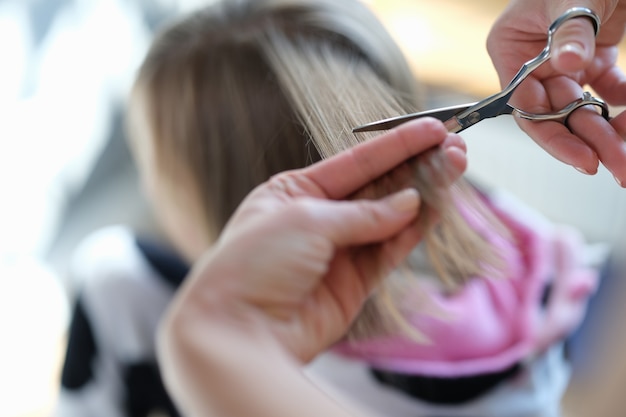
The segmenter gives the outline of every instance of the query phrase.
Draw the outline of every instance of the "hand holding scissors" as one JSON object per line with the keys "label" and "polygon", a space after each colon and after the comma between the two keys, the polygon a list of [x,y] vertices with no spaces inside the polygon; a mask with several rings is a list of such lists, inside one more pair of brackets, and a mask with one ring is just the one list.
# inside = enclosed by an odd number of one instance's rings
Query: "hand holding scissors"
{"label": "hand holding scissors", "polygon": [[[544,0],[512,0],[507,8],[494,25],[489,35],[487,43],[488,50],[503,85],[509,81],[523,61],[535,54],[547,21],[573,5],[586,6],[597,12],[602,22],[602,29],[596,38],[587,19],[573,19],[565,23],[554,37],[554,55],[550,64],[535,72],[515,96],[515,104],[523,109],[536,111],[564,104],[578,93],[583,85],[589,84],[600,97],[614,105],[626,105],[626,77],[617,65],[618,47],[626,27],[626,0],[568,0],[559,2]],[[572,133],[553,123],[520,123],[521,127],[538,143],[558,159],[591,174],[596,172],[599,159],[622,186],[626,186],[626,146],[623,141],[626,136],[626,113],[614,115],[609,124],[580,111],[571,122]]]}
{"label": "hand holding scissors", "polygon": [[[552,23],[547,32],[547,43],[538,55],[525,62],[502,91],[475,103],[407,115],[372,123],[356,128],[354,132],[372,130],[387,129],[411,119],[428,116],[442,120],[450,131],[459,132],[485,119],[507,114],[515,116],[522,128],[534,138],[550,153],[561,161],[572,164],[581,171],[588,173],[596,173],[599,157],[614,174],[620,184],[626,183],[626,146],[621,138],[608,123],[608,106],[602,100],[595,98],[589,93],[583,93],[579,85],[566,76],[555,76],[551,70],[552,78],[548,81],[555,90],[561,90],[555,97],[549,97],[545,91],[541,92],[538,84],[549,66],[541,66],[552,57],[554,36],[562,25],[576,17],[585,17],[592,23],[596,34],[600,31],[600,19],[588,8],[576,7],[568,10]],[[511,104],[513,94],[526,79],[522,92],[533,97],[532,101],[525,100],[529,107],[519,108]],[[577,111],[580,107],[595,106],[598,112]],[[572,101],[572,91],[579,97]],[[536,123],[547,121],[559,123]],[[562,107],[557,112],[552,109]],[[577,88],[571,89],[573,83]]]}

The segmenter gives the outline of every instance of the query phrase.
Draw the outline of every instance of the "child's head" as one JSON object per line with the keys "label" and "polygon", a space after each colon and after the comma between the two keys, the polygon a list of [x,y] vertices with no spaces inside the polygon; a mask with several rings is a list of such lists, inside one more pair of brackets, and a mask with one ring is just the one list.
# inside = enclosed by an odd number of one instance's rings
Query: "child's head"
{"label": "child's head", "polygon": [[[381,95],[394,105],[394,114],[415,108],[415,87],[412,75],[398,48],[372,13],[358,1],[312,0],[227,0],[198,11],[168,27],[156,37],[141,68],[131,97],[130,114],[132,144],[146,185],[162,224],[178,248],[191,260],[199,255],[219,233],[227,220],[246,194],[275,173],[307,165],[321,159],[317,147],[330,140],[312,140],[319,130],[329,128],[338,145],[347,142],[340,137],[350,136],[346,123],[357,124],[387,115],[369,102],[384,102]],[[293,99],[303,95],[304,103],[295,103]],[[324,59],[317,69],[309,65]],[[335,151],[324,149],[325,156]],[[339,125],[333,118],[343,119]]]}
{"label": "child's head", "polygon": [[[144,180],[166,231],[183,254],[193,261],[211,244],[241,201],[254,187],[278,172],[304,166],[339,152],[369,138],[372,134],[352,134],[351,129],[366,122],[417,110],[418,102],[414,77],[396,44],[370,10],[358,0],[224,0],[214,5],[196,12],[162,31],[156,38],[141,68],[132,94],[130,112],[133,146]],[[424,204],[438,211],[442,220],[437,232],[426,233],[426,241],[432,250],[429,255],[437,269],[460,281],[477,272],[485,263],[485,246],[441,194],[431,171],[413,165],[401,172],[413,174],[388,176],[360,193],[357,197],[379,197],[409,185],[417,186]],[[455,198],[471,199],[471,194],[457,194]],[[367,309],[375,314],[378,308]]]}

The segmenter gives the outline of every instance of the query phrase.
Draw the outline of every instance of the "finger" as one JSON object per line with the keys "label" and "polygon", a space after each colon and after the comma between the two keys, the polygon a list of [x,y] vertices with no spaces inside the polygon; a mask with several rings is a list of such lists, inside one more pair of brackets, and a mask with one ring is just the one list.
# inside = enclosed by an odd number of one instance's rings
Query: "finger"
{"label": "finger", "polygon": [[[522,120],[517,119],[521,128],[547,152],[558,160],[574,167],[579,171],[589,174],[596,174],[599,163],[598,157],[593,148],[585,141],[571,132],[568,127],[559,122],[551,121],[542,122]],[[564,76],[544,80],[542,85],[536,80],[532,79],[526,88],[541,97],[530,111],[537,114],[550,113],[562,108],[582,95],[582,88],[573,80]],[[569,123],[578,117],[571,117]]]}
{"label": "finger", "polygon": [[468,163],[467,160],[467,156],[465,152],[459,148],[455,147],[451,147],[444,150],[445,156],[449,162],[451,167],[454,169],[449,172],[453,172],[454,178],[451,176],[448,177],[449,180],[453,180],[458,179],[467,168]]}
{"label": "finger", "polygon": [[[573,165],[583,171],[588,170],[582,157],[589,158],[585,153],[592,152],[615,177],[620,184],[626,180],[626,147],[622,138],[610,124],[593,109],[589,107],[583,107],[573,112],[567,121],[567,127],[572,134],[569,140],[560,143],[561,148],[556,151],[563,155],[567,152],[577,151],[576,155],[572,155]],[[573,97],[568,94],[575,91],[578,98],[582,93],[582,89],[575,81],[567,77],[555,77],[546,82],[546,88],[550,91],[556,92],[551,96],[554,108],[562,108],[571,101]],[[596,165],[596,158],[592,157],[589,161]],[[581,147],[581,143],[588,147],[587,152]]]}
{"label": "finger", "polygon": [[570,74],[584,69],[590,64],[595,53],[595,31],[591,19],[587,18],[574,18],[562,24],[555,33],[553,39],[553,55],[551,59],[551,63],[554,69],[561,73]]}
{"label": "finger", "polygon": [[[619,146],[619,152],[622,156],[626,151],[626,111],[619,114],[611,119],[610,123],[613,128],[622,140],[621,144]],[[613,174],[616,180],[621,187],[626,188],[626,177],[623,171],[623,169],[619,172],[612,170],[607,166],[607,167]],[[619,166],[618,164],[618,168],[624,168],[626,165],[626,160],[623,160]],[[619,160],[615,163],[620,164]]]}
{"label": "finger", "polygon": [[387,269],[383,271],[386,275],[399,266],[415,248],[419,244],[422,239],[424,234],[424,229],[415,225],[413,225],[404,229],[397,235],[385,242],[380,249],[381,256],[386,258],[383,264]]}
{"label": "finger", "polygon": [[386,277],[403,262],[421,240],[424,232],[415,226],[411,226],[404,229],[397,235],[381,244],[362,248],[355,253],[352,260],[358,273],[362,277],[363,293],[368,294],[379,285],[382,280]]}
{"label": "finger", "polygon": [[597,93],[601,97],[611,105],[626,105],[626,76],[620,68],[616,66],[612,66],[609,70],[599,73],[589,84]]}
{"label": "finger", "polygon": [[381,200],[329,201],[315,200],[308,213],[311,218],[308,223],[315,231],[328,239],[337,247],[345,247],[376,243],[389,239],[405,228],[416,218],[420,203],[419,194],[415,189],[409,188],[393,194]]}
{"label": "finger", "polygon": [[[537,78],[531,75],[523,82],[522,86],[515,91],[510,102],[513,106],[529,113],[540,114],[544,114],[553,112],[552,105],[545,81]],[[524,119],[517,119],[518,123],[522,126]],[[577,94],[575,92],[569,94]]]}
{"label": "finger", "polygon": [[595,112],[588,109],[578,109],[569,119],[568,124],[573,133],[582,138],[595,152],[602,163],[614,176],[617,182],[623,187],[626,182],[626,144],[622,138],[611,124]]}
{"label": "finger", "polygon": [[624,140],[626,140],[626,111],[623,111],[616,116],[612,118],[610,122],[613,127],[616,131],[622,138]]}
{"label": "finger", "polygon": [[433,187],[442,188],[448,187],[452,184],[460,177],[467,167],[467,160],[465,152],[459,148],[455,147],[444,148],[446,149],[436,148],[432,149],[417,157],[416,164],[424,181]]}
{"label": "finger", "polygon": [[[346,198],[352,200],[379,198],[407,187],[414,187],[421,191],[436,192],[440,189],[446,188],[458,180],[467,167],[467,157],[464,144],[459,147],[455,146],[439,147],[432,148],[416,157],[399,165],[387,173]],[[443,146],[449,145],[444,142]]]}
{"label": "finger", "polygon": [[461,151],[464,155],[467,150],[466,142],[460,137],[462,136],[452,134],[447,136],[441,146],[444,150],[451,149]]}
{"label": "finger", "polygon": [[562,123],[550,121],[540,122],[536,122],[524,120],[520,120],[519,123],[521,128],[540,146],[549,154],[556,159],[564,163],[574,167],[579,171],[590,175],[595,174],[598,168],[599,162],[598,158],[594,151],[583,141],[575,135],[570,132]]}
{"label": "finger", "polygon": [[392,169],[403,162],[435,146],[442,144],[449,135],[442,122],[431,118],[424,118],[404,124],[377,137],[311,166],[300,172],[319,186],[329,198],[334,199],[342,198],[354,192]]}

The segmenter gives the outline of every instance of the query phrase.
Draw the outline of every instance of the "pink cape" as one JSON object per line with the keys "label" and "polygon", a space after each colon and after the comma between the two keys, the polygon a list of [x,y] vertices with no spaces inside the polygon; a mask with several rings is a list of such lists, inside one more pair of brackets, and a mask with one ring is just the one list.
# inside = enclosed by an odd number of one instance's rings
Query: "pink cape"
{"label": "pink cape", "polygon": [[[476,375],[500,371],[534,354],[539,354],[571,332],[581,321],[585,312],[587,300],[596,287],[599,272],[583,264],[584,243],[579,233],[571,228],[557,227],[508,196],[491,198],[488,203],[516,238],[514,243],[508,242],[484,227],[480,228],[480,221],[470,213],[463,213],[489,239],[502,248],[507,264],[507,279],[483,277],[471,281],[456,294],[444,296],[436,288],[425,283],[425,290],[436,307],[444,312],[444,316],[425,313],[412,313],[408,318],[409,322],[431,341],[426,344],[417,342],[404,335],[374,337],[364,340],[342,342],[335,346],[334,351],[346,356],[362,360],[377,368],[402,373],[446,377]],[[547,305],[541,302],[548,284],[551,292]]]}

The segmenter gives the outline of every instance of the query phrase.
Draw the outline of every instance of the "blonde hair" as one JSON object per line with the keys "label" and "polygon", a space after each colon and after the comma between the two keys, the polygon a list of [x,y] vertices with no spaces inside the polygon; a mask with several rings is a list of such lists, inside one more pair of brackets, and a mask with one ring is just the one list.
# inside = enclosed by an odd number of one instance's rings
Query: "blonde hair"
{"label": "blonde hair", "polygon": [[[350,133],[353,127],[370,121],[418,110],[420,102],[416,82],[400,50],[381,24],[366,6],[356,0],[227,0],[196,12],[166,29],[157,36],[139,73],[130,106],[131,119],[145,118],[155,145],[158,167],[174,179],[180,170],[189,170],[204,210],[208,233],[216,236],[244,196],[275,173],[309,164],[367,140],[371,135]],[[411,184],[419,190],[425,206],[416,226],[424,228],[426,249],[431,263],[441,279],[451,288],[497,264],[498,257],[482,236],[470,228],[456,208],[455,199],[471,205],[496,227],[498,223],[483,206],[473,189],[460,180],[452,189],[440,188],[432,172],[413,161],[409,176],[385,176],[354,197],[376,198]],[[369,304],[354,329],[377,327],[370,323],[389,323],[383,318],[400,316],[396,292],[382,290]],[[429,214],[437,212],[440,221],[434,222]],[[417,268],[414,262],[409,261],[410,270]],[[434,150],[434,161],[442,156]],[[388,289],[395,285],[389,280]]]}

